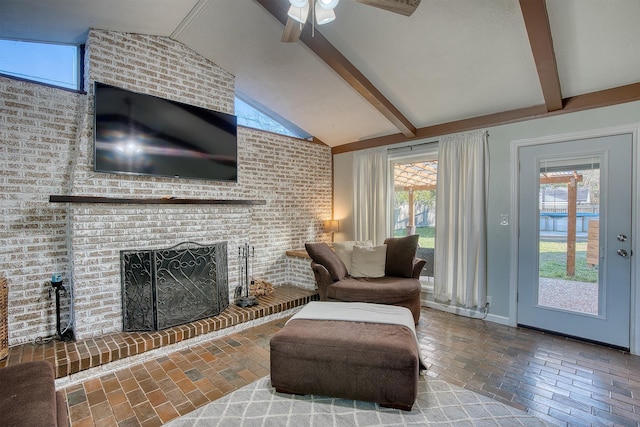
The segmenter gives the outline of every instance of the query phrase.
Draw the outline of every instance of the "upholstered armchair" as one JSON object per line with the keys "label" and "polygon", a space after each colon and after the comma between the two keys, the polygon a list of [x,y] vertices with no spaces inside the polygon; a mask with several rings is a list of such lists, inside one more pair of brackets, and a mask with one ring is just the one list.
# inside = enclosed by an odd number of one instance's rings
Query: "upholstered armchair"
{"label": "upholstered armchair", "polygon": [[[421,285],[418,279],[426,261],[416,257],[418,235],[399,238],[390,238],[385,240],[384,245],[376,247],[354,244],[350,260],[347,254],[338,255],[340,250],[333,251],[326,243],[310,243],[304,244],[312,260],[311,265],[321,301],[367,302],[403,306],[410,309],[417,325],[420,317],[421,297]],[[349,269],[343,260],[350,264]]]}

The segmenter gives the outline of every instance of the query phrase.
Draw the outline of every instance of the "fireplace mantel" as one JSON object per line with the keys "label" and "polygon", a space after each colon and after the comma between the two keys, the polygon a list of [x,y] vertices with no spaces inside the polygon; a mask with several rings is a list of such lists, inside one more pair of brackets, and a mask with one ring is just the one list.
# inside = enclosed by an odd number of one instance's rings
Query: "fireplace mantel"
{"label": "fireplace mantel", "polygon": [[49,202],[54,203],[81,203],[90,204],[94,203],[111,204],[205,204],[228,205],[265,205],[267,201],[263,200],[229,199],[204,199],[182,198],[169,197],[155,198],[121,198],[109,197],[87,196],[61,195],[49,195]]}

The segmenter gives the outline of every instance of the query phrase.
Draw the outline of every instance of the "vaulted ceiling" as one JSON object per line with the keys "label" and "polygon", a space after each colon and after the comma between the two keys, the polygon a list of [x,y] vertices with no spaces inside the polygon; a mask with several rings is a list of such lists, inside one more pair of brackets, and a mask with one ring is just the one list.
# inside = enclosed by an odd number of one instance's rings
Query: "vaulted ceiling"
{"label": "vaulted ceiling", "polygon": [[72,43],[84,43],[89,28],[167,36],[183,43],[236,76],[236,93],[272,110],[333,148],[336,153],[548,115],[564,113],[640,99],[640,0],[423,0],[410,18],[348,0],[342,0],[335,10],[337,20],[320,27],[305,26],[299,41],[290,44],[280,42],[289,0],[0,0],[0,38]]}

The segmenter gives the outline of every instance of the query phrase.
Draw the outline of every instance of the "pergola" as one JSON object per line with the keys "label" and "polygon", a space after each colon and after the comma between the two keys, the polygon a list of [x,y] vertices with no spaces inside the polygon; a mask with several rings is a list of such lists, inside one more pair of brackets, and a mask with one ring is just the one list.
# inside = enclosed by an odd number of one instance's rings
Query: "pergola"
{"label": "pergola", "polygon": [[409,199],[408,228],[409,234],[415,233],[414,202],[414,192],[421,190],[432,190],[436,189],[437,161],[427,161],[398,164],[394,164],[394,187],[396,191],[407,191]]}
{"label": "pergola", "polygon": [[540,173],[540,184],[567,184],[567,244],[566,267],[566,275],[570,277],[575,276],[576,242],[577,206],[577,192],[578,182],[582,182],[583,176],[575,171],[570,172]]}

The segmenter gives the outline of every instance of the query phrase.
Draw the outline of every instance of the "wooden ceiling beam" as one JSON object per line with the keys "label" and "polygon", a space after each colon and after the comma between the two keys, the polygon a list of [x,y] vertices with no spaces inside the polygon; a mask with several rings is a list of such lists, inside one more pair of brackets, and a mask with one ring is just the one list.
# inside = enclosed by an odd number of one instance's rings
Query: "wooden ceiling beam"
{"label": "wooden ceiling beam", "polygon": [[288,19],[288,15],[287,15],[290,5],[288,1],[266,0],[256,0],[256,2],[262,6],[266,10],[280,22],[285,26]]}
{"label": "wooden ceiling beam", "polygon": [[414,138],[408,138],[400,134],[395,134],[358,141],[337,146],[332,148],[332,154],[337,154],[395,144],[416,140],[435,137],[459,132],[463,132],[503,124],[511,123],[524,120],[544,115],[547,112],[544,106],[531,107],[467,119],[430,126],[417,129],[417,136]]}
{"label": "wooden ceiling beam", "polygon": [[632,84],[594,92],[567,98],[563,101],[565,105],[563,111],[574,112],[595,108],[599,108],[623,103],[636,101],[640,100],[640,82]]}
{"label": "wooden ceiling beam", "polygon": [[[520,0],[528,33],[533,32],[533,38],[542,47],[537,47],[534,57],[545,99],[545,104],[465,119],[416,129],[366,78],[319,33],[312,37],[309,24],[305,26],[300,39],[323,60],[334,51],[338,56],[330,62],[325,61],[330,66],[368,100],[399,129],[400,133],[343,144],[332,148],[332,153],[337,154],[450,134],[574,112],[640,100],[640,82],[561,99],[560,109],[553,109],[558,104],[557,97],[561,97],[560,87],[554,88],[557,75],[557,69],[546,8],[544,0]],[[287,23],[288,2],[272,0],[255,0],[284,25]],[[305,42],[306,38],[317,39],[317,43],[311,43],[315,48]],[[544,28],[536,30],[535,22],[540,23]],[[534,51],[534,41],[529,33],[530,40]],[[322,49],[323,45],[330,46],[326,52]],[[544,8],[544,20],[540,17]],[[323,54],[318,54],[317,49]]]}
{"label": "wooden ceiling beam", "polygon": [[415,11],[420,4],[421,0],[356,0],[357,2],[392,12],[401,14],[405,16],[411,16]]}
{"label": "wooden ceiling beam", "polygon": [[564,109],[551,112],[547,111],[544,105],[530,107],[482,116],[420,128],[417,129],[417,138],[408,138],[400,134],[395,134],[353,142],[333,147],[332,154],[337,154],[406,142],[414,140],[438,137],[449,134],[485,128],[523,121],[553,116],[636,101],[640,101],[640,82],[563,99]]}
{"label": "wooden ceiling beam", "polygon": [[520,5],[528,35],[530,44],[537,70],[547,111],[554,111],[563,109],[563,103],[559,78],[547,10],[545,0],[520,0]]}
{"label": "wooden ceiling beam", "polygon": [[[308,21],[302,30],[300,39],[304,44],[338,74],[370,103],[400,131],[403,136],[411,138],[416,136],[417,132],[416,128],[383,94],[318,31],[312,34],[311,26]],[[267,0],[256,0],[262,7],[284,25],[286,25],[288,18],[287,14],[289,3],[285,1]]]}

